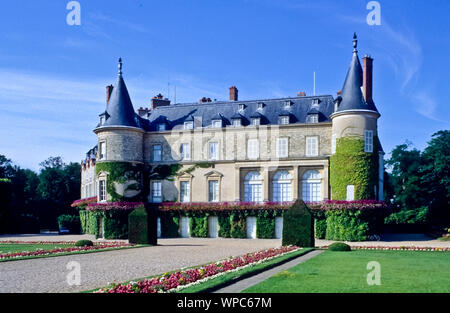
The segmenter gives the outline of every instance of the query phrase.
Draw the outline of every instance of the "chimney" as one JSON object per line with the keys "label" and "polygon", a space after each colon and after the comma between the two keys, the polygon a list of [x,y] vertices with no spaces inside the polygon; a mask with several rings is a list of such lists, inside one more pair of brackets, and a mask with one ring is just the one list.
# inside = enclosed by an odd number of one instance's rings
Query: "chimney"
{"label": "chimney", "polygon": [[114,85],[108,85],[110,86],[106,86],[106,103],[109,103],[110,98],[114,87],[112,86]]}
{"label": "chimney", "polygon": [[228,89],[230,90],[229,97],[230,101],[238,101],[238,89],[234,86],[233,86]]}
{"label": "chimney", "polygon": [[151,101],[151,110],[155,109],[156,107],[163,106],[169,106],[170,104],[170,100],[166,99],[168,98],[163,99],[163,96],[160,94],[158,94],[158,95],[152,98]]}
{"label": "chimney", "polygon": [[141,117],[143,118],[147,118],[149,110],[150,109],[146,108],[141,107],[137,110],[137,114]]}
{"label": "chimney", "polygon": [[200,99],[200,103],[204,103],[211,102],[211,99],[210,98],[202,97],[204,98]]}
{"label": "chimney", "polygon": [[297,97],[305,97],[306,96],[306,92],[302,91],[303,92],[298,92]]}
{"label": "chimney", "polygon": [[370,56],[366,55],[363,59],[363,92],[364,98],[367,103],[371,103],[373,102],[372,93],[372,88],[373,66],[373,60]]}

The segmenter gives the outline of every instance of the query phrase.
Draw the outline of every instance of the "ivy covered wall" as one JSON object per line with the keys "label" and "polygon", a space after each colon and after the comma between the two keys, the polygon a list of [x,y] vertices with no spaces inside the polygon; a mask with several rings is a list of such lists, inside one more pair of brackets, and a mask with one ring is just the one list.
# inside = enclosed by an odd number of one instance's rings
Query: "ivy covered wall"
{"label": "ivy covered wall", "polygon": [[377,199],[374,190],[374,186],[378,186],[378,157],[379,143],[378,139],[375,135],[373,138],[373,153],[364,152],[364,140],[358,138],[346,137],[337,139],[336,146],[336,153],[330,157],[330,176],[331,196],[333,200],[346,200],[347,192],[347,185],[354,185],[354,200],[371,199]]}

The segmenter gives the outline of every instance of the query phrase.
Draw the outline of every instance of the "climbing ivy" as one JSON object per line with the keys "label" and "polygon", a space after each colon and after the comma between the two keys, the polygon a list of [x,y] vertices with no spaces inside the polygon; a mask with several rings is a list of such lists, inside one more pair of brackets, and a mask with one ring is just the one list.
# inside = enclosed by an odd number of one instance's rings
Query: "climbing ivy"
{"label": "climbing ivy", "polygon": [[355,185],[355,200],[368,199],[375,199],[374,188],[377,184],[378,178],[378,160],[379,142],[377,137],[373,137],[373,153],[364,152],[364,140],[357,138],[348,137],[344,138],[338,138],[336,146],[336,153],[330,157],[330,182],[332,193],[332,199],[337,200],[346,200],[346,195],[347,185]]}
{"label": "climbing ivy", "polygon": [[175,164],[166,164],[158,165],[149,168],[149,176],[151,179],[170,180],[168,181],[174,180],[174,176],[179,176],[187,173],[191,173],[198,168],[210,168],[213,164],[209,162],[204,162],[200,163],[196,163],[182,171],[183,165],[179,163]]}
{"label": "climbing ivy", "polygon": [[132,184],[126,187],[125,191],[129,190],[133,190],[142,191],[142,174],[143,166],[139,164],[135,164],[126,162],[104,162],[96,164],[96,172],[97,176],[100,172],[104,172],[108,173],[106,186],[107,192],[110,196],[113,202],[118,201],[128,201],[132,202],[142,200],[142,194],[138,193],[136,196],[130,197],[118,194],[114,185],[116,183],[123,184],[130,180],[134,180],[139,183]]}

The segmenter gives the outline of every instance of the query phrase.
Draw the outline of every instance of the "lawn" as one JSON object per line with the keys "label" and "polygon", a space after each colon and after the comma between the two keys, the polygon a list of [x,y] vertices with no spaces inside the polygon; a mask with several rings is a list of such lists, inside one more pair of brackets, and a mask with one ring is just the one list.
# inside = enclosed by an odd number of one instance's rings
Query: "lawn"
{"label": "lawn", "polygon": [[2,254],[12,252],[22,252],[29,251],[46,250],[50,250],[60,248],[64,248],[73,246],[73,244],[19,244],[6,244],[0,243],[0,254]]}
{"label": "lawn", "polygon": [[[420,293],[435,292],[450,293],[450,252],[399,251],[376,251],[358,250],[349,252],[339,252],[327,251],[313,258],[286,271],[281,272],[262,282],[245,290],[244,292],[261,293],[358,293],[376,293],[380,292],[393,293],[405,293],[416,292]],[[371,272],[365,268],[370,261],[378,261],[381,267],[381,285],[367,285],[367,275]]]}

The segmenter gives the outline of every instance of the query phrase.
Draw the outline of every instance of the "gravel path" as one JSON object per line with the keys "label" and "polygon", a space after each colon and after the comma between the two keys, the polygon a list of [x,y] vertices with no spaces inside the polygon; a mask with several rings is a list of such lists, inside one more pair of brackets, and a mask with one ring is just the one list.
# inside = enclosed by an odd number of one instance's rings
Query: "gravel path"
{"label": "gravel path", "polygon": [[[0,262],[0,292],[75,292],[92,289],[108,285],[111,281],[121,282],[147,276],[160,274],[169,271],[191,266],[200,265],[229,257],[280,246],[280,240],[215,239],[190,239],[159,239],[159,246],[87,254],[35,259],[18,261]],[[81,269],[81,286],[69,286],[66,277],[71,270],[65,267],[72,261],[79,262]]]}

